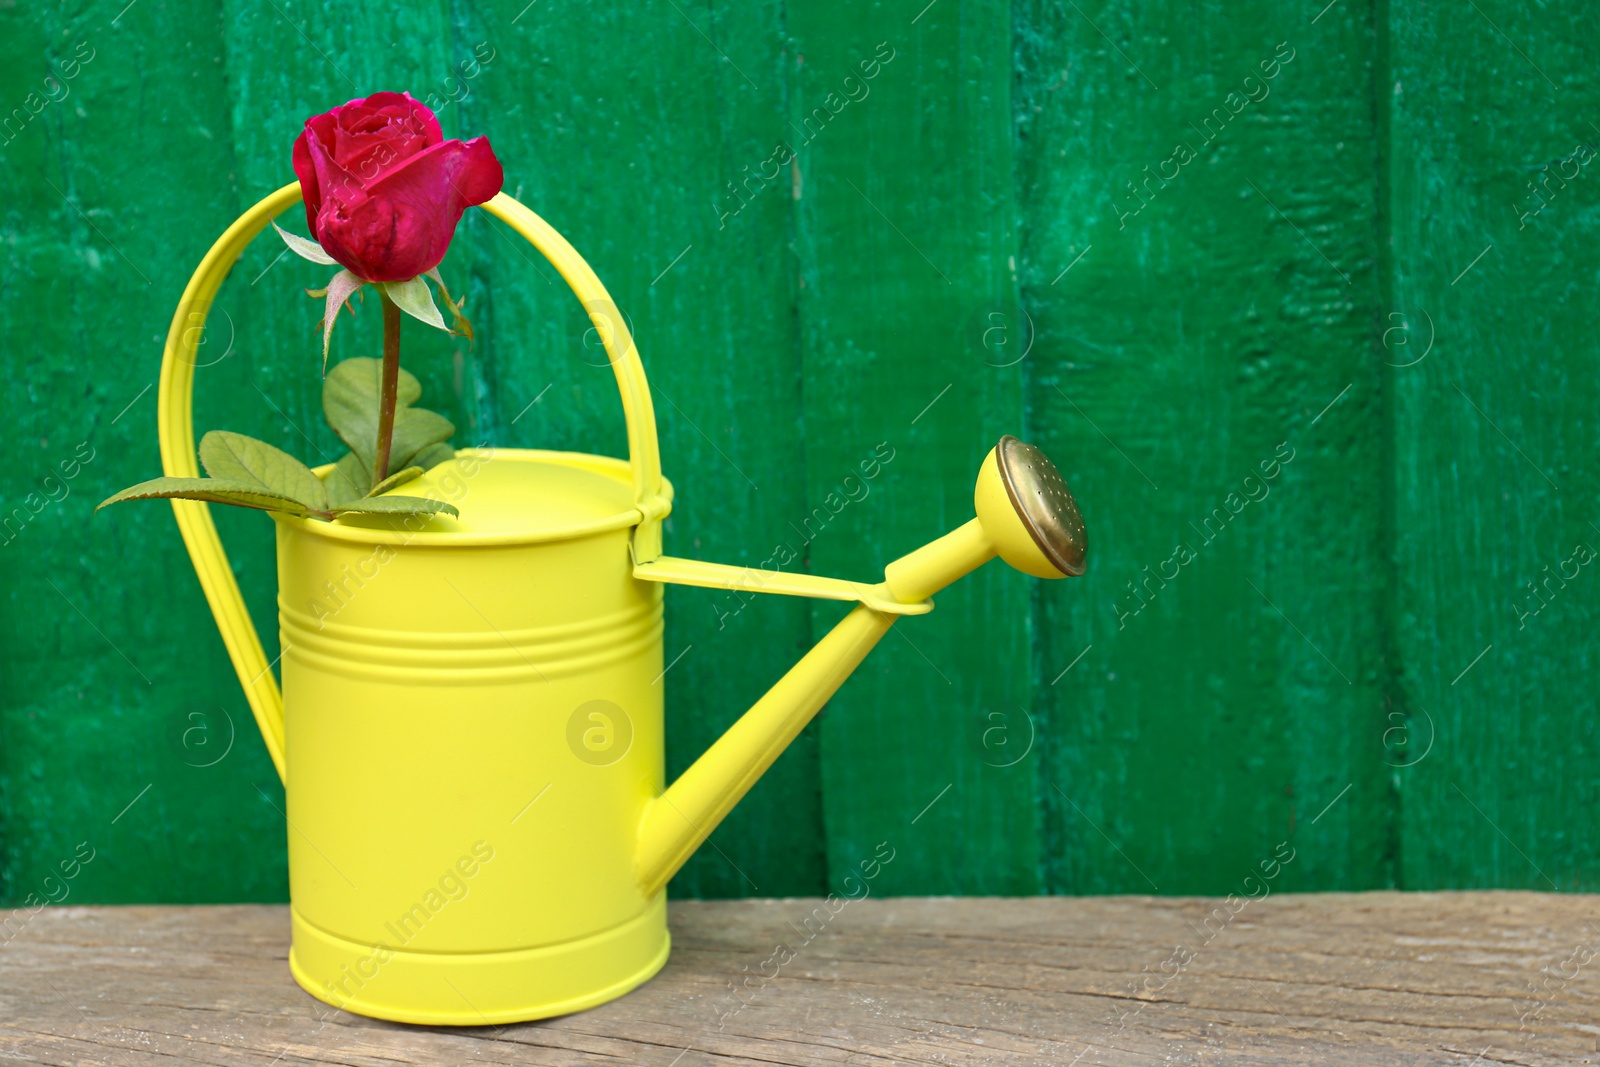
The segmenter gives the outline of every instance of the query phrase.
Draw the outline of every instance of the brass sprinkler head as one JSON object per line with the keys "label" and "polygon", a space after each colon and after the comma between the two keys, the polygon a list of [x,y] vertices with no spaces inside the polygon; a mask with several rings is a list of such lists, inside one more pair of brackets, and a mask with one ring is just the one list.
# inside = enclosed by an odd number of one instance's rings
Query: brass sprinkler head
{"label": "brass sprinkler head", "polygon": [[1086,568],[1086,534],[1084,522],[1072,494],[1055,466],[1038,447],[1006,434],[988,455],[980,472],[975,493],[975,508],[985,533],[1005,562],[1023,572],[1043,579],[1084,575]]}

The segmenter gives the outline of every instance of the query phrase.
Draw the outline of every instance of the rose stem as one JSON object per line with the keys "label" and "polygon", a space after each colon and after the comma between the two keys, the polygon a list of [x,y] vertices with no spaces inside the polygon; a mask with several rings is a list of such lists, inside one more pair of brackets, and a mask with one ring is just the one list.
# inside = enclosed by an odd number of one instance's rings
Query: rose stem
{"label": "rose stem", "polygon": [[383,355],[377,445],[372,483],[375,487],[387,477],[390,457],[397,399],[401,311],[385,292],[382,296],[383,320]]}

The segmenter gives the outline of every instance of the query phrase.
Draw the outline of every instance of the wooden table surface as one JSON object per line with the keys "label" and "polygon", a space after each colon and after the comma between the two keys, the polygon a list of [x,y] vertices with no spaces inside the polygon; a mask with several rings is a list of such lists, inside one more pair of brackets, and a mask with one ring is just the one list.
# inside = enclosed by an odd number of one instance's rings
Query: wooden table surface
{"label": "wooden table surface", "polygon": [[[687,1067],[715,1064],[1394,1064],[1600,1064],[1600,909],[1594,896],[1489,892],[1274,895],[1231,911],[1220,901],[1178,898],[868,899],[849,902],[805,944],[802,923],[820,902],[794,899],[672,904],[673,958],[659,976],[628,996],[589,1012],[537,1023],[458,1029],[409,1027],[332,1010],[297,989],[287,970],[288,915],[285,907],[67,907],[9,913],[14,936],[0,948],[0,1059],[45,1064],[395,1065],[400,1064],[634,1064]],[[729,984],[759,974],[779,941],[798,953],[773,979],[752,978],[737,997]]]}

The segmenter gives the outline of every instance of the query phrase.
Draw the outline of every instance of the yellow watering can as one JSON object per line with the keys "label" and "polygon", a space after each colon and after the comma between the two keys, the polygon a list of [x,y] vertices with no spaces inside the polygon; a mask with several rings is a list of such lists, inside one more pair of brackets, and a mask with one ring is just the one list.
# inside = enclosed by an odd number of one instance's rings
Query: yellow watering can
{"label": "yellow watering can", "polygon": [[[173,500],[178,525],[270,755],[286,788],[292,927],[291,972],[305,990],[332,1005],[376,1018],[431,1025],[495,1024],[564,1014],[601,1004],[648,980],[668,959],[665,884],[900,617],[931,611],[929,596],[997,555],[1022,572],[1049,579],[1084,573],[1085,535],[1076,505],[1055,467],[1034,447],[1005,436],[984,460],[977,479],[974,520],[888,566],[877,584],[725,566],[661,555],[661,526],[673,495],[661,472],[651,396],[634,343],[593,271],[563,238],[526,207],[502,193],[483,206],[538,248],[592,313],[622,392],[630,460],[542,450],[464,449],[400,491],[457,503],[461,518],[308,520],[275,513],[281,638],[281,695],[204,502]],[[663,582],[851,601],[857,606],[668,789],[664,780],[662,597]],[[292,183],[250,208],[212,247],[183,293],[166,343],[158,400],[164,474],[198,475],[191,407],[194,356],[213,297],[244,248],[273,218],[301,199]]]}

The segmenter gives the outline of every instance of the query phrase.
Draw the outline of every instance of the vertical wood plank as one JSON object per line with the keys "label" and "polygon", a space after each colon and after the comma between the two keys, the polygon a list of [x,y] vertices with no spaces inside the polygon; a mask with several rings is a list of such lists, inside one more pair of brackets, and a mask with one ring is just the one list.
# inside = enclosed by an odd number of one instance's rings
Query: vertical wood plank
{"label": "vertical wood plank", "polygon": [[1402,792],[1402,884],[1407,888],[1509,887],[1592,891],[1600,874],[1600,842],[1593,802],[1600,788],[1593,631],[1600,591],[1593,562],[1600,547],[1595,434],[1600,358],[1593,327],[1600,191],[1591,91],[1600,50],[1590,6],[1569,1],[1530,8],[1487,2],[1460,7],[1396,2],[1390,9],[1394,151],[1391,173],[1397,282],[1395,304],[1414,341],[1395,366],[1398,595],[1405,723],[1418,739],[1412,765],[1396,773]]}
{"label": "vertical wood plank", "polygon": [[[972,518],[973,481],[980,462],[1002,433],[1023,430],[1023,369],[997,366],[978,343],[990,313],[1015,313],[1010,103],[1010,16],[1005,3],[949,3],[928,7],[895,3],[830,9],[802,6],[788,12],[801,72],[790,110],[802,262],[801,308],[807,447],[807,507],[791,541],[816,572],[872,581],[886,563]],[[1026,747],[1030,703],[1028,582],[996,562],[939,595],[932,616],[901,621],[826,709],[823,721],[823,781],[830,875],[840,881],[886,841],[896,852],[873,889],[885,893],[1030,893],[1039,888],[1035,758],[1011,759]],[[818,633],[841,614],[829,604],[814,612]]]}
{"label": "vertical wood plank", "polygon": [[[6,17],[3,93],[23,107],[27,93],[54,98],[21,128],[9,128],[0,173],[7,216],[6,300],[0,303],[3,360],[17,422],[1,495],[8,518],[43,508],[6,532],[0,552],[6,683],[0,714],[0,758],[6,823],[4,897],[86,901],[280,899],[283,891],[282,824],[251,786],[272,776],[200,595],[166,506],[153,504],[94,515],[93,506],[110,492],[158,472],[153,386],[173,305],[204,248],[237,213],[221,19],[216,4],[180,3],[16,10]],[[63,887],[61,869],[82,841],[96,857]]]}
{"label": "vertical wood plank", "polygon": [[1319,20],[1313,5],[1189,3],[1029,3],[1018,6],[1019,63],[1024,74],[1018,106],[1024,301],[1038,332],[1030,396],[1036,433],[1077,492],[1089,527],[1090,574],[1078,584],[1042,589],[1038,667],[1048,770],[1049,886],[1059,892],[1227,893],[1288,839],[1298,855],[1276,887],[1365,888],[1389,883],[1393,864],[1386,830],[1393,804],[1382,762],[1385,436],[1381,381],[1371,353],[1377,305],[1372,7],[1347,1]]}

